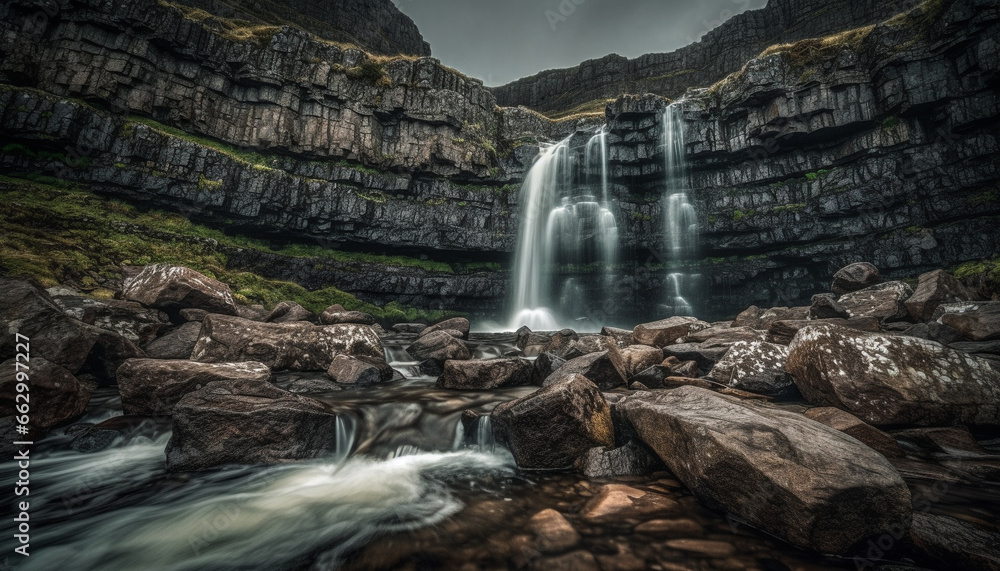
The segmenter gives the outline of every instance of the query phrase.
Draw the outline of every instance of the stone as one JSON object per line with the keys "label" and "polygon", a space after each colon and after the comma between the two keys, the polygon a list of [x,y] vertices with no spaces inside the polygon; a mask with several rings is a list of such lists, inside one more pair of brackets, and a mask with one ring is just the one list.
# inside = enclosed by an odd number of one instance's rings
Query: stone
{"label": "stone", "polygon": [[444,365],[443,373],[437,380],[436,387],[445,389],[462,390],[488,390],[530,385],[533,365],[529,360],[517,358],[501,358],[497,359],[466,361],[447,361]]}
{"label": "stone", "polygon": [[201,322],[210,312],[203,309],[194,309],[191,308],[187,309],[183,309],[179,311],[179,316],[184,320],[188,322]]}
{"label": "stone", "polygon": [[616,405],[616,411],[701,502],[726,511],[766,532],[782,538],[796,546],[829,554],[843,554],[857,542],[886,532],[892,525],[908,525],[912,512],[910,494],[905,483],[885,457],[843,433],[794,413],[754,402],[740,400],[695,387],[684,387],[669,391],[633,394]]}
{"label": "stone", "polygon": [[341,354],[334,357],[327,371],[328,376],[334,381],[342,385],[365,386],[371,386],[392,380],[395,372],[386,362],[383,358],[376,358],[368,356],[350,356]]}
{"label": "stone", "polygon": [[731,324],[731,328],[746,328],[753,329],[760,324],[760,319],[764,310],[754,305],[749,307],[738,315]]}
{"label": "stone", "polygon": [[1000,424],[1000,373],[983,360],[919,338],[862,332],[829,325],[804,327],[791,343],[787,367],[801,393],[809,403],[838,407],[875,426],[910,424],[921,426],[949,425],[955,423]]}
{"label": "stone", "polygon": [[909,315],[905,303],[913,293],[909,285],[902,282],[888,282],[843,295],[839,301],[848,311],[852,318],[865,317],[875,317],[881,322],[905,320]]}
{"label": "stone", "polygon": [[694,332],[709,328],[709,324],[692,317],[673,317],[668,319],[636,326],[632,333],[635,343],[659,348],[663,348],[672,345],[677,344],[678,340],[687,336]]}
{"label": "stone", "polygon": [[553,353],[540,353],[534,361],[531,379],[531,384],[538,386],[542,386],[545,380],[565,363],[565,359],[559,357]]}
{"label": "stone", "polygon": [[635,344],[632,331],[613,327],[602,327],[600,334],[606,337],[610,337],[614,339],[619,349],[623,349]]}
{"label": "stone", "polygon": [[728,351],[728,346],[712,347],[706,347],[700,344],[680,344],[663,348],[664,358],[675,357],[681,362],[693,360],[697,362],[700,369],[705,370],[711,370],[715,365],[719,361],[723,358]]}
{"label": "stone", "polygon": [[569,360],[556,370],[543,382],[543,386],[547,386],[578,374],[582,375],[594,383],[603,390],[610,390],[627,384],[625,369],[620,352],[616,348],[612,347],[607,350],[582,356],[575,359]]}
{"label": "stone", "polygon": [[755,330],[748,327],[710,327],[710,328],[695,332],[685,338],[688,343],[697,343],[702,344],[707,347],[714,347],[727,346],[740,341],[752,342],[753,341],[764,341],[764,335],[761,331]]}
{"label": "stone", "polygon": [[993,571],[1000,570],[1000,534],[987,528],[946,516],[927,513],[915,512],[910,532],[910,537],[915,547],[943,569],[959,569]]}
{"label": "stone", "polygon": [[528,523],[528,528],[535,536],[535,544],[539,552],[548,554],[561,553],[569,550],[578,545],[581,539],[580,535],[562,514],[552,509],[545,509],[531,517]]}
{"label": "stone", "polygon": [[881,280],[880,272],[873,264],[865,262],[860,262],[846,266],[835,273],[831,289],[836,295],[841,296],[853,292],[865,289],[878,284]]}
{"label": "stone", "polygon": [[958,331],[948,326],[933,321],[926,323],[919,323],[912,326],[903,331],[902,335],[921,338],[940,343],[944,345],[949,345],[963,341],[963,336]]}
{"label": "stone", "polygon": [[371,315],[367,313],[358,311],[334,310],[329,308],[320,315],[319,322],[325,325],[356,324],[372,326],[376,324],[375,318]]}
{"label": "stone", "polygon": [[785,369],[788,353],[787,346],[758,342],[738,342],[731,346],[725,356],[713,368],[706,378],[737,389],[767,395],[778,395],[786,392],[793,384]]}
{"label": "stone", "polygon": [[816,407],[808,410],[803,414],[810,419],[845,433],[877,451],[888,458],[901,458],[905,456],[896,439],[884,432],[864,422],[852,414],[833,407]]}
{"label": "stone", "polygon": [[213,363],[251,361],[260,361],[275,371],[326,371],[337,354],[384,358],[384,349],[379,338],[369,327],[361,325],[341,325],[319,326],[304,322],[288,323],[261,323],[240,318],[221,315],[209,315],[204,320],[200,336],[191,357],[195,361]]}
{"label": "stone", "polygon": [[663,380],[663,388],[673,388],[683,386],[693,386],[705,388],[707,389],[716,388],[716,386],[705,380],[696,378],[675,376],[669,376]]}
{"label": "stone", "polygon": [[532,571],[603,571],[594,555],[586,551],[575,551],[570,553],[556,557],[549,557],[538,559],[532,562],[529,568]]}
{"label": "stone", "polygon": [[735,547],[730,543],[719,541],[695,539],[684,538],[671,540],[666,542],[666,546],[672,549],[688,552],[711,558],[719,558],[728,557],[736,553]]}
{"label": "stone", "polygon": [[940,322],[956,330],[968,340],[979,342],[1000,340],[1000,302],[982,302],[974,305],[959,313],[946,313],[940,317]]}
{"label": "stone", "polygon": [[778,321],[801,320],[809,319],[810,307],[775,307],[764,310],[752,305],[749,309],[740,314],[732,324],[732,328],[749,328],[753,330],[769,330],[772,324]]}
{"label": "stone", "polygon": [[84,453],[92,453],[107,449],[119,442],[126,442],[135,438],[139,437],[151,440],[170,428],[169,420],[165,423],[147,417],[137,416],[116,416],[92,426],[86,426],[78,424],[66,430],[67,436],[71,434],[70,430],[79,428],[78,432],[72,432],[73,438],[70,443],[70,448],[76,451]]}
{"label": "stone", "polygon": [[440,331],[457,331],[461,333],[461,339],[468,339],[471,327],[470,321],[467,318],[461,317],[446,320],[429,327],[422,331],[420,335],[425,336]]}
{"label": "stone", "polygon": [[443,362],[432,358],[430,359],[425,359],[419,363],[418,368],[421,375],[431,377],[437,377],[443,374]]}
{"label": "stone", "polygon": [[196,321],[192,321],[183,324],[172,331],[148,344],[145,348],[146,356],[155,359],[189,359],[199,338],[203,323]]}
{"label": "stone", "polygon": [[850,317],[848,309],[837,300],[836,297],[829,295],[817,295],[812,297],[812,303],[809,314],[810,319],[846,319]]}
{"label": "stone", "polygon": [[264,364],[257,362],[223,363],[202,363],[185,360],[129,359],[118,369],[118,381],[123,410],[126,415],[143,416],[169,416],[177,403],[186,395],[202,388],[215,381],[249,381],[265,383],[271,380],[271,370]]}
{"label": "stone", "polygon": [[681,506],[674,500],[662,495],[619,484],[609,484],[601,487],[595,496],[586,503],[580,513],[581,519],[591,525],[619,524],[631,521],[636,522],[676,515],[681,511]]}
{"label": "stone", "polygon": [[614,433],[610,407],[595,384],[581,375],[575,375],[543,388],[531,395],[498,405],[490,416],[496,440],[510,450],[518,466],[524,469],[564,469],[571,466],[578,457],[595,447],[614,447]]}
{"label": "stone", "polygon": [[257,322],[264,322],[270,313],[263,305],[237,305],[236,314],[239,318]]}
{"label": "stone", "polygon": [[[19,406],[29,405],[29,426],[44,431],[74,419],[82,415],[91,399],[92,390],[81,382],[66,369],[47,360],[38,353],[30,353],[29,369],[18,369],[17,363],[25,364],[15,359],[9,359],[0,364],[0,417],[19,416],[24,414],[24,410],[17,410]],[[17,380],[18,372],[26,372],[27,379]],[[26,391],[18,391],[18,384],[26,384]],[[6,436],[15,436],[12,440],[21,440],[10,430]],[[17,399],[20,394],[23,398]]]}
{"label": "stone", "polygon": [[577,459],[574,467],[587,478],[609,478],[639,476],[646,476],[662,468],[662,463],[648,451],[640,445],[631,442],[623,446],[610,450],[605,448],[597,447],[591,449]]}
{"label": "stone", "polygon": [[967,289],[961,282],[943,270],[936,270],[920,275],[917,287],[912,295],[905,303],[907,310],[914,321],[923,322],[930,321],[938,307],[942,304],[974,300],[974,294]]}
{"label": "stone", "polygon": [[801,328],[812,325],[820,325],[827,324],[843,326],[862,331],[877,332],[881,331],[880,322],[876,317],[857,317],[859,318],[841,319],[791,320],[787,321],[777,321],[771,324],[766,337],[766,342],[783,345],[788,345]]}
{"label": "stone", "polygon": [[401,324],[396,324],[391,327],[392,331],[402,334],[421,334],[428,326],[424,324],[416,323],[403,323]]}
{"label": "stone", "polygon": [[469,360],[472,356],[470,351],[462,341],[444,330],[441,330],[421,335],[415,342],[406,348],[407,353],[411,355],[414,359],[421,360],[433,359],[442,363],[451,360]]}
{"label": "stone", "polygon": [[700,368],[697,361],[686,361],[675,364],[669,368],[672,376],[676,376],[696,378],[700,376]]}
{"label": "stone", "polygon": [[629,380],[634,384],[640,384],[649,389],[659,389],[664,387],[664,380],[673,373],[670,369],[661,365],[655,365],[642,371]]}
{"label": "stone", "polygon": [[188,308],[203,309],[212,313],[236,316],[237,312],[236,305],[228,285],[185,267],[158,264],[148,266],[136,275],[124,281],[122,295],[124,299],[132,301],[173,314]]}
{"label": "stone", "polygon": [[956,451],[971,452],[977,454],[983,454],[987,452],[976,440],[967,428],[961,427],[939,427],[935,428],[918,428],[894,431],[893,435],[897,438],[901,438],[913,442],[922,447],[937,452],[951,452]]}
{"label": "stone", "polygon": [[263,321],[270,323],[291,323],[303,321],[314,322],[316,318],[315,314],[297,303],[289,301],[284,301],[275,306],[275,307]]}
{"label": "stone", "polygon": [[69,316],[82,322],[116,334],[139,346],[144,346],[171,327],[169,317],[163,312],[145,307],[138,303],[120,300],[100,300],[78,296],[55,296],[50,298]]}
{"label": "stone", "polygon": [[653,366],[660,364],[663,360],[663,353],[661,349],[656,348],[643,345],[634,345],[620,350],[621,359],[626,377],[630,379]]}
{"label": "stone", "polygon": [[544,352],[545,348],[551,341],[551,337],[546,334],[532,332],[529,327],[523,326],[516,333],[515,342],[515,346],[519,349],[523,351],[525,356],[536,356]]}
{"label": "stone", "polygon": [[570,342],[561,356],[568,361],[579,357],[612,349],[617,349],[617,343],[613,338],[596,335],[582,335],[579,339]]}
{"label": "stone", "polygon": [[197,471],[225,465],[267,464],[313,459],[337,452],[336,436],[338,415],[329,406],[310,398],[288,392],[262,381],[232,380],[213,382],[183,397],[173,408],[173,434],[166,448],[167,469],[171,471]]}
{"label": "stone", "polygon": [[704,531],[703,527],[696,522],[690,519],[657,519],[644,522],[638,525],[634,529],[635,532],[640,534],[657,537],[667,537],[681,535],[702,535]]}

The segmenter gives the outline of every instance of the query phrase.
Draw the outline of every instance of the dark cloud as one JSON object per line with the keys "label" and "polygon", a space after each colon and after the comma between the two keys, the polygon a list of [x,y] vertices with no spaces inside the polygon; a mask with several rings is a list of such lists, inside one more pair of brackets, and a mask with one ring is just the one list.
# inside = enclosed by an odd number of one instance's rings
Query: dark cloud
{"label": "dark cloud", "polygon": [[431,45],[433,54],[444,63],[491,85],[498,85],[548,69],[574,66],[580,62],[613,53],[633,57],[648,53],[671,51],[697,40],[705,33],[736,13],[765,6],[765,0],[393,0],[400,9],[415,21],[424,37]]}

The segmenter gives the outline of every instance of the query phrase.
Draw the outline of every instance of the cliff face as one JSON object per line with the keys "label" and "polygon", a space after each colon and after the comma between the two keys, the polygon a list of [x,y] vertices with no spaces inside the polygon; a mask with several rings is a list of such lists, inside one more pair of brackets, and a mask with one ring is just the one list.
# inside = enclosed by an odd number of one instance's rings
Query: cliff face
{"label": "cliff face", "polygon": [[687,88],[709,85],[734,72],[769,46],[820,36],[877,23],[914,7],[921,0],[830,0],[822,3],[811,0],[770,0],[765,8],[741,13],[704,35],[701,40],[671,53],[649,54],[632,60],[616,55],[588,61],[572,68],[551,70],[492,89],[500,106],[524,106],[541,111],[556,111],[570,109],[585,103],[631,93],[655,93],[671,98],[679,97]]}

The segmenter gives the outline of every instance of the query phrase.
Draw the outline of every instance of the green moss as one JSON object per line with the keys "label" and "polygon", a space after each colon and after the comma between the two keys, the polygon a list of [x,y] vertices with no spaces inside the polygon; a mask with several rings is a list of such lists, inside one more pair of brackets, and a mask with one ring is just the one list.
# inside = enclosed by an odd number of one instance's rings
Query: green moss
{"label": "green moss", "polygon": [[199,178],[198,185],[199,190],[211,192],[215,192],[221,189],[223,185],[223,180],[211,180],[206,178],[204,174],[199,174]]}
{"label": "green moss", "polygon": [[881,127],[883,130],[890,131],[896,129],[900,124],[900,119],[896,116],[891,116],[884,119],[881,123]]}
{"label": "green moss", "polygon": [[199,145],[211,148],[237,161],[266,170],[271,170],[270,162],[274,159],[262,154],[238,149],[228,144],[196,135],[179,129],[162,124],[149,118],[138,116],[129,116],[129,122],[122,127],[120,133],[125,136],[124,132],[134,133],[134,128],[136,124],[144,125],[162,134],[174,137]]}
{"label": "green moss", "polygon": [[951,273],[957,278],[977,289],[982,294],[995,300],[1000,294],[1000,257],[990,260],[984,260],[966,263],[953,269]]}
{"label": "green moss", "polygon": [[965,201],[972,206],[985,206],[1000,203],[1000,188],[994,188],[994,189],[981,192],[968,197]]}
{"label": "green moss", "polygon": [[635,220],[647,222],[652,222],[652,217],[646,214],[638,212],[633,212],[632,216]]}
{"label": "green moss", "polygon": [[346,70],[347,76],[353,80],[362,81],[374,86],[387,87],[393,86],[391,80],[386,72],[384,63],[375,59],[370,59],[358,65]]}
{"label": "green moss", "polygon": [[733,211],[733,221],[738,223],[748,218],[752,217],[756,215],[756,210],[750,210],[746,212],[738,209]]}

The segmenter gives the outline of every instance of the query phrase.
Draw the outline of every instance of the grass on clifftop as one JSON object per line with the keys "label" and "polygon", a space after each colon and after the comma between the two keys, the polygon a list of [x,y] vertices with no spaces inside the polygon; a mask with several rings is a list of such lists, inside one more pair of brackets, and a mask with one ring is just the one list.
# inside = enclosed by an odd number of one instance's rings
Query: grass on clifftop
{"label": "grass on clifftop", "polygon": [[605,114],[607,105],[614,102],[616,98],[608,99],[596,99],[576,106],[570,109],[558,111],[542,112],[542,115],[554,121],[559,121],[572,120],[585,117],[602,116]]}
{"label": "grass on clifftop", "polygon": [[993,299],[1000,297],[1000,258],[966,263],[952,270],[953,275],[968,285],[978,289],[980,293]]}
{"label": "grass on clifftop", "polygon": [[[255,274],[227,268],[227,258],[211,240],[223,245],[273,252],[260,243],[244,238],[234,237],[191,222],[179,215],[155,210],[143,212],[123,202],[104,198],[65,182],[47,177],[38,177],[33,181],[0,176],[0,217],[4,230],[0,237],[0,267],[10,275],[30,275],[48,287],[63,284],[71,285],[98,296],[110,294],[106,287],[120,279],[122,266],[164,263],[183,265],[229,284],[239,301],[271,307],[282,300],[296,301],[316,313],[338,302],[349,309],[369,312],[383,322],[432,321],[450,315],[445,312],[417,310],[392,303],[379,308],[333,287],[311,292],[294,283],[267,279]],[[330,257],[341,256],[367,262],[402,262],[407,259],[334,252]],[[324,249],[316,246],[295,248],[275,253],[287,255],[310,255]]]}

